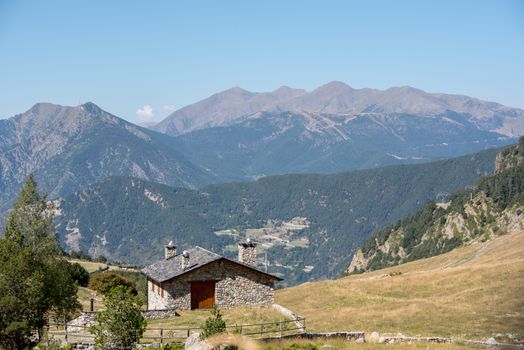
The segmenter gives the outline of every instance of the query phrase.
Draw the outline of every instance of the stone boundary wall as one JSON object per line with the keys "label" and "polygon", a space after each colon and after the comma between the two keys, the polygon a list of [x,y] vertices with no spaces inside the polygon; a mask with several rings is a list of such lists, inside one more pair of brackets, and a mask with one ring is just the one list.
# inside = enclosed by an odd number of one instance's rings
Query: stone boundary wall
{"label": "stone boundary wall", "polygon": [[169,318],[173,317],[180,316],[176,311],[176,309],[165,309],[163,310],[151,310],[141,311],[142,314],[145,319],[156,319]]}
{"label": "stone boundary wall", "polygon": [[293,334],[274,337],[268,337],[259,339],[260,341],[267,342],[284,339],[317,339],[344,338],[349,341],[372,343],[382,343],[386,344],[401,343],[405,343],[409,344],[416,343],[447,343],[462,342],[469,345],[475,345],[489,347],[500,347],[506,349],[524,349],[524,344],[516,344],[498,343],[495,339],[491,338],[485,341],[471,340],[463,340],[440,337],[417,337],[395,336],[378,336],[378,334],[374,332],[367,335],[363,332],[331,332],[319,333],[305,332],[303,333]]}
{"label": "stone boundary wall", "polygon": [[[344,338],[349,341],[362,342],[371,342],[366,340],[366,336],[364,332],[337,332],[315,333],[308,332],[291,335],[284,335],[280,337],[270,337],[257,339],[262,342],[268,342],[285,339],[321,339]],[[455,342],[451,338],[433,337],[418,337],[388,336],[379,338],[385,343],[412,343],[419,342],[442,343],[451,343]],[[476,345],[490,347],[502,347],[505,349],[515,349],[519,350],[524,349],[524,344],[506,344],[494,342],[491,339],[486,341],[482,341],[464,340],[463,342],[466,344]],[[85,350],[94,350],[94,344],[83,343],[70,343],[72,349]],[[150,344],[138,344],[137,348],[147,348],[149,347],[156,348],[160,347],[165,344],[155,343]]]}
{"label": "stone boundary wall", "polygon": [[332,332],[318,333],[304,332],[302,333],[285,335],[274,337],[270,337],[262,338],[259,340],[266,342],[274,340],[287,339],[325,339],[340,338],[344,338],[349,341],[361,342],[365,342],[365,332]]}

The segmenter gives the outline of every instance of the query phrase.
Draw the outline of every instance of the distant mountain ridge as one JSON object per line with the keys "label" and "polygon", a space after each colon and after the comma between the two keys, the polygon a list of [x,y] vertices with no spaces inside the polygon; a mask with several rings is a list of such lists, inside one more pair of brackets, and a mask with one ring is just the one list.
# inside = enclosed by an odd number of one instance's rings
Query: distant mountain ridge
{"label": "distant mountain ridge", "polygon": [[229,89],[177,111],[152,128],[173,136],[174,147],[217,177],[227,181],[253,179],[269,175],[296,173],[329,173],[371,168],[389,165],[426,162],[469,154],[485,149],[504,146],[515,142],[517,136],[524,134],[524,111],[519,109],[460,95],[429,93],[410,87],[396,87],[385,90],[367,89],[354,89],[341,82],[331,82],[310,92],[284,87],[269,93],[254,93],[238,88]]}
{"label": "distant mountain ridge", "polygon": [[424,117],[406,114],[370,115],[357,115],[351,118],[338,115],[303,112],[259,112],[229,126],[208,128],[177,136],[174,141],[178,150],[211,171],[218,177],[240,180],[287,173],[328,173],[373,168],[382,166],[426,162],[469,154],[488,148],[498,147],[513,143],[514,139],[506,138],[494,132],[480,130],[462,115],[450,112],[440,116]]}
{"label": "distant mountain ridge", "polygon": [[131,176],[173,185],[193,187],[208,183],[211,176],[204,170],[170,147],[169,137],[135,125],[104,111],[91,102],[75,107],[68,107],[46,103],[38,103],[26,112],[5,120],[0,120],[0,212],[9,208],[21,185],[30,172],[34,174],[42,190],[49,192],[51,198],[70,193],[108,176],[117,175]]}
{"label": "distant mountain ridge", "polygon": [[273,92],[265,93],[255,93],[236,87],[217,93],[202,101],[190,105],[176,111],[162,121],[152,127],[152,129],[161,132],[174,136],[191,131],[210,127],[226,125],[240,118],[262,110],[279,102],[284,101],[305,94],[305,90],[297,89],[293,89],[283,86]]}
{"label": "distant mountain ridge", "polygon": [[438,116],[450,111],[468,116],[468,120],[484,131],[493,131],[508,137],[517,137],[524,134],[524,110],[507,107],[494,102],[488,102],[466,96],[437,93],[429,93],[407,86],[390,88],[386,90],[368,89],[370,88],[354,89],[344,83],[335,81],[319,87],[311,92],[283,87],[269,93],[254,93],[238,88],[229,89],[176,111],[153,127],[155,130],[172,135],[177,135],[200,129],[218,126],[227,126],[255,112],[280,112],[284,111],[318,113],[343,115],[349,117],[365,113],[378,114],[407,114],[424,116]]}

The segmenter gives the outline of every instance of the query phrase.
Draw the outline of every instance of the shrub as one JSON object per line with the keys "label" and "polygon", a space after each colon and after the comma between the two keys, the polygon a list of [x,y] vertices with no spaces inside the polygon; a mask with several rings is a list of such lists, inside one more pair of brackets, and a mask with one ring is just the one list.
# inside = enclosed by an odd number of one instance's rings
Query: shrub
{"label": "shrub", "polygon": [[71,258],[76,259],[90,261],[92,261],[92,257],[88,254],[82,251],[72,251],[68,254]]}
{"label": "shrub", "polygon": [[95,273],[91,276],[89,281],[88,288],[92,289],[104,295],[105,295],[114,288],[118,286],[122,286],[130,290],[133,295],[136,295],[137,293],[135,286],[133,282],[127,278],[115,273],[111,272],[103,272],[99,273]]}
{"label": "shrub", "polygon": [[147,302],[147,278],[142,272],[138,271],[114,270],[110,272],[120,275],[132,281],[137,292],[137,294],[141,302],[144,304]]}
{"label": "shrub", "polygon": [[207,338],[216,334],[224,333],[226,330],[226,324],[222,317],[221,313],[219,308],[215,307],[210,311],[212,316],[205,320],[205,324],[201,326],[202,330],[200,337],[203,339]]}
{"label": "shrub", "polygon": [[107,258],[105,256],[101,255],[97,257],[93,260],[96,262],[103,263],[107,263]]}

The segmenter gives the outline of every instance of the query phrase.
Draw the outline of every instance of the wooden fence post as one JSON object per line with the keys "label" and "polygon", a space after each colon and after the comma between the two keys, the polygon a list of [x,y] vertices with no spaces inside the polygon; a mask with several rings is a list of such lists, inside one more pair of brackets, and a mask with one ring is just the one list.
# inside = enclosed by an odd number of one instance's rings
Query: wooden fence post
{"label": "wooden fence post", "polygon": [[94,312],[94,300],[92,297],[90,300],[90,312]]}
{"label": "wooden fence post", "polygon": [[67,325],[66,316],[64,316],[64,324],[65,336],[65,340],[67,344],[68,341],[68,330]]}
{"label": "wooden fence post", "polygon": [[160,328],[160,344],[164,343],[163,342],[163,328]]}

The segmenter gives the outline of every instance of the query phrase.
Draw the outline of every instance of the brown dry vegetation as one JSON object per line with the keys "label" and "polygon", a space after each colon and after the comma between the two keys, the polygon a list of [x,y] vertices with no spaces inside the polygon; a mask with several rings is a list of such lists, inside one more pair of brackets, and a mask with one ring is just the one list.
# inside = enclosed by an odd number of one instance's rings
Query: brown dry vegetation
{"label": "brown dry vegetation", "polygon": [[[84,267],[89,273],[95,272],[100,270],[103,269],[113,270],[117,270],[122,269],[118,266],[112,265],[104,263],[75,259],[69,259],[69,262],[73,263],[77,263]],[[129,270],[133,271],[137,271],[138,270],[132,269]]]}
{"label": "brown dry vegetation", "polygon": [[83,267],[90,273],[97,271],[100,269],[104,269],[108,267],[111,268],[108,264],[83,260],[75,259],[69,259],[69,262],[73,263],[77,263],[81,265]]}
{"label": "brown dry vegetation", "polygon": [[307,318],[307,330],[328,331],[340,330],[391,333],[399,332],[412,336],[442,336],[466,339],[485,339],[493,336],[500,341],[512,341],[511,337],[523,339],[524,330],[524,231],[503,236],[491,241],[460,248],[446,254],[364,274],[351,276],[337,280],[303,284],[299,286],[278,291],[276,295],[276,302]]}

